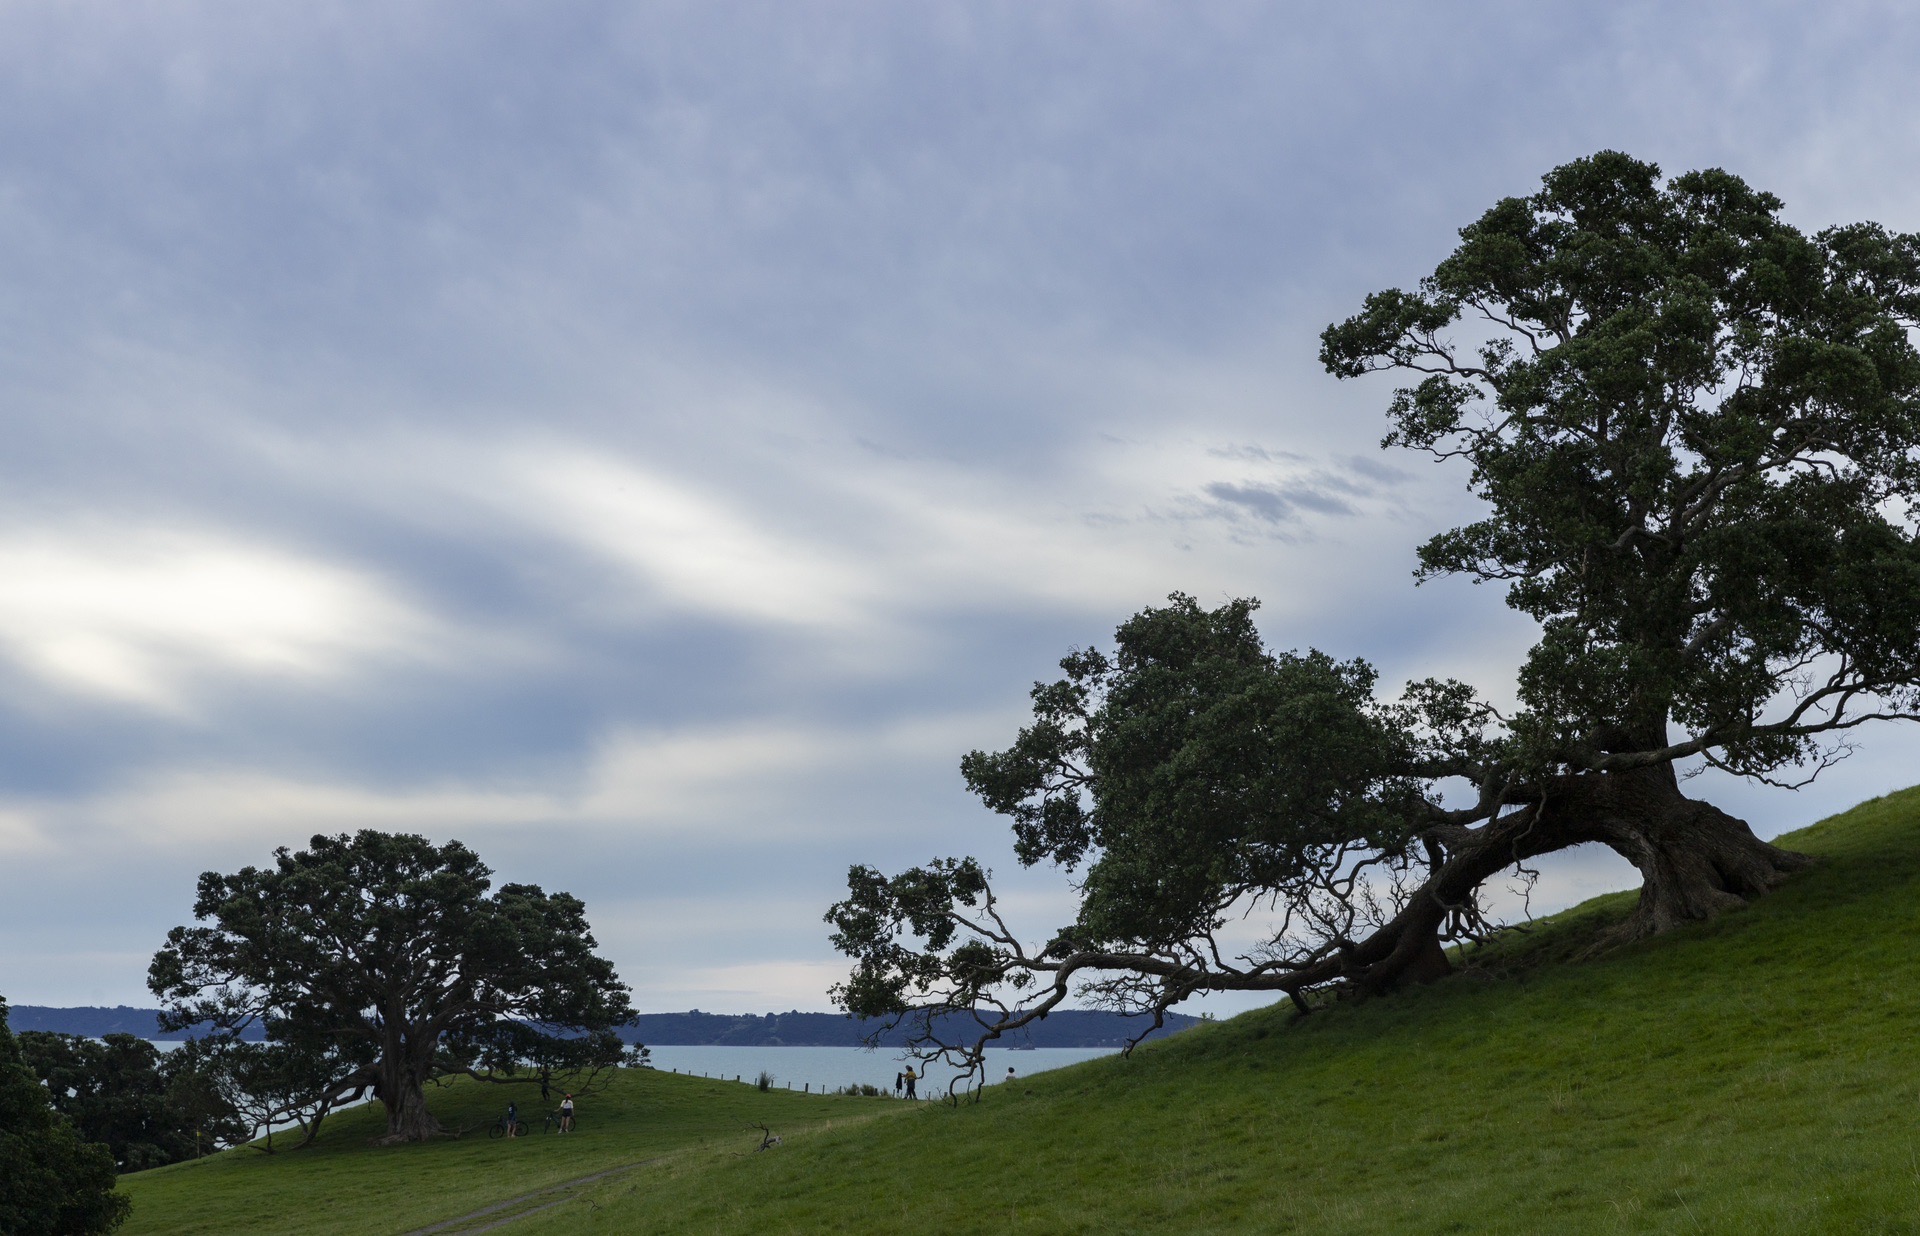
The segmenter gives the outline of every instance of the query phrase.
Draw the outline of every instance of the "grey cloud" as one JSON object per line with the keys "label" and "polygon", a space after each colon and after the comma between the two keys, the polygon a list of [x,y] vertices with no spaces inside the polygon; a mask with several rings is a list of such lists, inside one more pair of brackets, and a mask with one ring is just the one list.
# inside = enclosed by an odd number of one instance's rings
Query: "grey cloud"
{"label": "grey cloud", "polygon": [[1216,458],[1267,463],[1282,462],[1305,462],[1307,457],[1296,452],[1249,444],[1232,444],[1209,448],[1207,453]]}
{"label": "grey cloud", "polygon": [[1411,473],[1384,463],[1377,459],[1361,455],[1352,455],[1340,458],[1338,462],[1347,469],[1381,485],[1394,487],[1415,479]]}
{"label": "grey cloud", "polygon": [[[21,1000],[141,1000],[139,957],[184,911],[200,868],[258,860],[293,836],[262,797],[257,832],[215,844],[147,817],[127,789],[217,769],[393,796],[509,790],[563,803],[613,735],[636,728],[794,726],[841,734],[984,713],[1006,721],[900,767],[872,753],[787,786],[789,839],[746,853],[766,818],[717,812],[703,846],[537,817],[479,838],[495,864],[613,906],[678,891],[755,917],[702,961],[752,962],[753,938],[793,938],[825,960],[817,911],[850,861],[901,863],[965,851],[1010,868],[1002,824],[963,797],[953,765],[961,749],[1010,737],[1029,682],[1167,591],[1260,596],[1274,641],[1370,656],[1392,675],[1477,670],[1498,683],[1530,636],[1488,590],[1410,589],[1411,545],[1472,505],[1449,472],[1378,455],[1384,384],[1332,382],[1316,364],[1317,333],[1374,290],[1418,278],[1477,213],[1563,159],[1618,145],[1679,168],[1722,164],[1781,194],[1809,226],[1870,216],[1912,230],[1920,139],[1905,103],[1920,21],[1882,5],[1228,6],[747,4],[542,6],[435,1],[278,6],[8,6],[0,11],[0,359],[0,543],[179,526],[361,576],[432,622],[447,655],[386,657],[307,679],[234,657],[181,675],[189,709],[170,717],[64,688],[0,639],[0,846],[15,815],[65,820],[107,801],[119,815],[0,860],[0,993]],[[449,441],[500,454],[547,442],[666,476],[699,501],[648,514],[647,535],[773,570],[783,545],[848,568],[861,631],[805,629],[680,596],[599,541],[499,501]],[[633,934],[616,955],[648,1003],[647,941]],[[1836,786],[1866,794],[1906,775],[1893,757]],[[94,655],[36,627],[32,646],[55,658]],[[1777,808],[1780,823],[1837,801],[1806,793]],[[92,908],[85,933],[48,930],[76,904]],[[24,620],[0,577],[0,633]]]}
{"label": "grey cloud", "polygon": [[1317,488],[1305,483],[1289,485],[1283,488],[1215,482],[1207,486],[1205,492],[1220,501],[1251,513],[1256,517],[1272,524],[1286,523],[1300,509],[1324,515],[1349,516],[1355,513],[1350,505],[1328,492],[1328,488]]}

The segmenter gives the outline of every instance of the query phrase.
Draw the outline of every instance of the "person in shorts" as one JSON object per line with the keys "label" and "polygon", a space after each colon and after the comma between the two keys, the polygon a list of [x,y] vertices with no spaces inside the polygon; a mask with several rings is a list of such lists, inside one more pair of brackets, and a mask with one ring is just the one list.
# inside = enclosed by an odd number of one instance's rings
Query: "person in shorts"
{"label": "person in shorts", "polygon": [[511,1138],[516,1137],[518,1127],[517,1104],[510,1101],[507,1106],[505,1124],[506,1122],[506,1137]]}
{"label": "person in shorts", "polygon": [[560,1132],[564,1133],[571,1132],[574,1124],[575,1110],[575,1104],[573,1096],[568,1092],[563,1098],[560,1108]]}

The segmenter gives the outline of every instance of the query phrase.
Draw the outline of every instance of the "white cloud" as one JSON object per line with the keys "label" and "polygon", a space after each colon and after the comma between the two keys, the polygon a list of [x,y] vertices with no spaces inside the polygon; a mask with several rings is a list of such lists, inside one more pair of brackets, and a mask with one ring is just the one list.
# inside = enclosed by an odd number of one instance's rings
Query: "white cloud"
{"label": "white cloud", "polygon": [[647,1011],[694,1008],[707,1012],[743,1014],[790,1009],[817,1011],[825,1008],[824,993],[831,984],[847,979],[847,964],[828,960],[655,966],[647,973]]}
{"label": "white cloud", "polygon": [[1120,613],[1179,588],[1245,589],[1249,574],[1271,571],[1275,519],[1252,520],[1207,494],[1209,485],[1234,484],[1273,494],[1288,508],[1279,522],[1299,537],[1400,506],[1376,481],[1324,460],[1236,458],[1188,430],[1164,440],[1092,440],[1042,486],[998,471],[937,460],[891,458],[816,439],[795,444],[744,433],[703,469],[667,471],[633,458],[576,444],[503,441],[490,446],[444,443],[425,454],[443,460],[476,452],[482,462],[436,468],[439,478],[468,477],[467,499],[615,566],[639,595],[673,609],[762,624],[798,627],[864,646],[934,613],[962,611]]}
{"label": "white cloud", "polygon": [[0,649],[24,668],[53,685],[169,713],[191,713],[191,680],[212,673],[311,683],[341,674],[374,656],[422,655],[433,624],[370,577],[346,568],[236,539],[230,534],[121,525],[99,525],[53,532],[0,533]]}
{"label": "white cloud", "polygon": [[880,759],[898,764],[949,767],[979,732],[1006,719],[960,715],[861,725],[748,722],[725,726],[614,730],[598,743],[578,776],[525,787],[455,780],[388,788],[353,780],[279,774],[252,767],[168,768],[87,797],[0,800],[0,851],[57,853],[73,847],[204,848],[247,856],[264,845],[297,844],[313,833],[374,829],[473,838],[544,826],[582,826],[650,838],[702,834],[724,820],[728,836],[741,844],[790,834],[797,828],[822,841],[836,834],[835,823],[803,808],[820,785],[844,780]]}
{"label": "white cloud", "polygon": [[527,452],[509,447],[503,454],[514,462],[522,513],[635,573],[669,600],[686,608],[765,622],[836,628],[860,621],[876,599],[871,566],[860,564],[846,549],[790,533],[717,495],[634,462],[574,448]]}

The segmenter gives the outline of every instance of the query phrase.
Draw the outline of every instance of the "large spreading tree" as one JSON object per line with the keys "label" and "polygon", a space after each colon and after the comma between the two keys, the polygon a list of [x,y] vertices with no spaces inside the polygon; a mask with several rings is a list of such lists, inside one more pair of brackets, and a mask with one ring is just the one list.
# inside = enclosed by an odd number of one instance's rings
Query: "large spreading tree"
{"label": "large spreading tree", "polygon": [[[1781,220],[1781,201],[1718,169],[1664,179],[1655,166],[1607,151],[1553,170],[1535,195],[1496,203],[1415,291],[1381,291],[1323,334],[1322,362],[1338,378],[1401,372],[1385,443],[1457,462],[1487,514],[1419,547],[1419,577],[1458,575],[1503,586],[1508,604],[1540,623],[1504,716],[1461,683],[1428,681],[1381,701],[1366,663],[1267,650],[1243,601],[1209,611],[1182,596],[1121,626],[1113,650],[1069,655],[1063,680],[1034,688],[1034,718],[1006,751],[968,755],[962,773],[986,805],[1011,817],[1021,863],[1054,862],[1078,874],[1082,899],[1076,920],[1031,948],[1008,924],[977,861],[947,859],[891,877],[859,866],[829,919],[856,968],[838,996],[856,1014],[972,1009],[982,1042],[1047,1012],[1080,987],[1114,1005],[1156,1013],[1196,991],[1273,990],[1295,998],[1329,985],[1370,993],[1446,972],[1445,942],[1487,930],[1477,893],[1491,876],[1543,854],[1593,841],[1625,855],[1644,878],[1638,906],[1617,935],[1656,933],[1757,898],[1809,860],[1758,840],[1743,821],[1681,792],[1676,764],[1787,785],[1819,774],[1864,723],[1920,715],[1920,548],[1913,525],[1920,474],[1920,238],[1861,223],[1807,234]],[[1221,929],[1257,904],[1278,912],[1272,936],[1239,952],[1222,945]]]}
{"label": "large spreading tree", "polygon": [[632,1020],[627,991],[609,961],[599,957],[579,899],[524,884],[491,885],[491,870],[458,841],[437,847],[422,836],[365,832],[314,837],[306,851],[279,849],[272,867],[201,875],[193,914],[206,925],[175,927],[153,960],[148,985],[164,1002],[162,1028],[181,1029],[210,1022],[215,1033],[233,1040],[255,1024],[264,1027],[273,1056],[269,1073],[288,1082],[290,1105],[323,1115],[334,1102],[369,1091],[386,1106],[391,1140],[423,1140],[440,1131],[426,1104],[425,1086],[449,1074],[545,1084],[555,1068],[574,1076],[616,1064],[625,1051],[615,1029]]}

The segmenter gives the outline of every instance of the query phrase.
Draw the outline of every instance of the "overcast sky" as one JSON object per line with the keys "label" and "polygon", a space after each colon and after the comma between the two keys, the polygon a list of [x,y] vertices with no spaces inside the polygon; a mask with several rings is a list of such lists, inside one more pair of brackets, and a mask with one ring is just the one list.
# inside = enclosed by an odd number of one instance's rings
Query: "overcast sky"
{"label": "overcast sky", "polygon": [[[821,1009],[838,966],[819,920],[855,861],[890,867],[971,852],[1004,873],[1035,935],[1069,912],[1056,873],[1016,875],[1006,826],[964,795],[958,757],[1011,739],[1033,679],[1166,593],[1260,597],[1271,642],[1372,658],[1388,680],[1453,673],[1503,695],[1531,630],[1484,587],[1412,584],[1413,546],[1474,512],[1458,472],[1378,449],[1390,383],[1336,383],[1316,366],[1317,333],[1375,289],[1417,281],[1479,212],[1567,159],[1618,147],[1675,171],[1721,165],[1780,195],[1804,227],[1865,219],[1920,230],[1920,21],[1906,5],[946,3],[11,3],[0,10],[0,993],[16,1003],[149,1003],[144,969],[168,927],[187,920],[197,872],[258,863],[316,833],[369,826],[465,840],[506,878],[575,892],[643,1011]],[[1919,778],[1920,735],[1886,729],[1804,793],[1695,781],[1767,836]],[[1600,854],[1563,859],[1547,873],[1536,909],[1631,882],[1631,868]]]}

